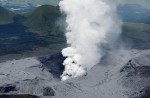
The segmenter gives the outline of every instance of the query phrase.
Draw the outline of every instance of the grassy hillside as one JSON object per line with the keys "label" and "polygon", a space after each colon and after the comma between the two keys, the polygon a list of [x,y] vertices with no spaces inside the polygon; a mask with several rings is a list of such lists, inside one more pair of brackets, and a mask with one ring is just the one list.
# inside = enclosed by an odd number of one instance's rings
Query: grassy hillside
{"label": "grassy hillside", "polygon": [[[60,29],[56,24],[56,23],[61,16],[61,14],[58,6],[44,5],[40,7],[31,12],[27,13],[18,13],[16,14],[1,7],[0,8],[0,55],[14,53],[16,54],[16,52],[22,53],[24,51],[39,49],[36,47],[42,47],[50,49],[59,50],[61,45],[61,47],[65,45],[66,41],[63,30]],[[131,44],[135,48],[150,48],[150,24],[138,23],[124,22],[123,27],[123,32],[121,36],[121,40],[127,44]],[[19,45],[18,46],[20,47],[13,47],[15,46]],[[65,22],[62,22],[63,24],[64,26]]]}
{"label": "grassy hillside", "polygon": [[138,39],[145,42],[150,41],[150,25],[149,24],[139,23],[124,23],[123,29],[124,33],[124,35],[125,35],[134,39]]}
{"label": "grassy hillside", "polygon": [[[6,20],[9,21],[11,18],[11,22],[7,22],[6,24],[0,25],[0,55],[10,54],[12,53],[16,54],[17,53],[21,53],[25,51],[33,51],[37,49],[38,47],[42,47],[51,48],[51,46],[56,46],[52,48],[56,50],[57,50],[58,47],[65,44],[66,38],[65,40],[64,33],[59,28],[56,24],[56,22],[61,15],[60,16],[59,8],[55,6],[48,5],[44,5],[31,12],[27,13],[19,13],[15,14],[10,11],[7,10],[3,8],[3,12],[1,16],[5,16],[6,17]],[[9,14],[12,15],[10,19],[8,18],[5,13],[7,13],[11,13],[13,14]],[[0,20],[0,22],[3,22],[4,18],[3,20]],[[18,47],[13,47],[15,46],[20,46]]]}
{"label": "grassy hillside", "polygon": [[59,28],[55,25],[57,24],[55,24],[58,19],[61,15],[60,14],[59,7],[57,6],[44,5],[40,7],[29,13],[27,13],[25,14],[26,20],[24,23],[26,27],[27,26],[28,27],[30,31],[40,34],[41,36],[44,35],[58,35],[58,32],[61,32],[57,30],[59,30]]}
{"label": "grassy hillside", "polygon": [[56,25],[56,20],[57,22],[60,17],[61,17],[61,12],[60,14],[59,8],[58,6],[45,5],[41,6],[33,11],[25,14],[24,15],[26,19],[24,22],[24,24],[27,28],[28,26],[28,31],[31,32],[36,33],[40,36],[42,40],[46,41],[48,43],[65,43],[65,39],[63,31],[62,31],[58,25]]}
{"label": "grassy hillside", "polygon": [[13,18],[15,15],[16,14],[0,6],[0,25],[4,24],[8,24],[13,22]]}
{"label": "grassy hillside", "polygon": [[123,30],[122,37],[125,42],[129,42],[126,44],[129,44],[136,48],[143,48],[141,49],[145,48],[143,49],[148,48],[150,48],[150,24],[139,23],[135,23],[125,22],[123,25]]}

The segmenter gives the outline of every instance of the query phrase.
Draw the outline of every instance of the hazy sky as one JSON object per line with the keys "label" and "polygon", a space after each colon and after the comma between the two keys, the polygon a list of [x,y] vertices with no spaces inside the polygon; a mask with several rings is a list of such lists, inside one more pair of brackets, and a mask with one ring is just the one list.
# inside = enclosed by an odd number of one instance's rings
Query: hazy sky
{"label": "hazy sky", "polygon": [[[9,3],[16,4],[20,4],[20,5],[28,3],[37,4],[51,4],[55,5],[61,0],[0,0],[1,1],[8,1]],[[131,4],[139,4],[145,7],[146,7],[150,8],[150,0],[119,0],[117,1]]]}
{"label": "hazy sky", "polygon": [[127,2],[125,3],[134,4],[139,4],[145,7],[146,7],[150,8],[150,0],[124,0]]}
{"label": "hazy sky", "polygon": [[7,3],[14,5],[12,4],[17,5],[25,5],[29,3],[33,4],[34,5],[40,4],[38,5],[45,4],[50,4],[54,5],[58,4],[59,0],[0,0],[0,3],[5,4],[9,4]]}

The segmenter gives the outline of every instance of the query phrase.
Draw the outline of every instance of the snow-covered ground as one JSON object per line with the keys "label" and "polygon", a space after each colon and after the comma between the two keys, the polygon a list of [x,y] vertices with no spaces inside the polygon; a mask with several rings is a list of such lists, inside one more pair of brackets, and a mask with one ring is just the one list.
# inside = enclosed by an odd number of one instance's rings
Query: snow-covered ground
{"label": "snow-covered ground", "polygon": [[[73,78],[66,81],[61,81],[57,79],[55,79],[53,75],[51,73],[44,69],[43,65],[38,59],[34,58],[29,58],[18,60],[14,60],[0,63],[0,87],[1,87],[7,84],[11,84],[16,86],[16,91],[12,91],[7,93],[24,93],[35,94],[41,96],[42,96],[44,91],[43,89],[46,87],[50,87],[52,89],[46,91],[49,95],[50,96],[54,96],[51,98],[141,98],[139,97],[133,97],[139,95],[140,95],[139,91],[148,85],[150,78],[150,77],[149,73],[143,74],[144,69],[146,71],[145,66],[149,68],[150,66],[150,50],[145,50],[141,51],[137,50],[125,50],[121,49],[120,51],[112,51],[108,53],[108,55],[104,61],[106,63],[101,63],[95,66],[85,75],[77,78]],[[147,77],[143,75],[148,75]],[[51,93],[49,92],[53,92],[53,94]]]}

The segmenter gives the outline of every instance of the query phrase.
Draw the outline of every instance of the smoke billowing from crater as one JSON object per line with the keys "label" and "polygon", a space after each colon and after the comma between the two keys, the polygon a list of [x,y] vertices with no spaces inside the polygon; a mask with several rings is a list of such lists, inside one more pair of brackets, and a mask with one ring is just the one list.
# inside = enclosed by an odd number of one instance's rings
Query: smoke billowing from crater
{"label": "smoke billowing from crater", "polygon": [[64,57],[66,57],[63,64],[65,67],[65,69],[61,77],[63,81],[64,80],[69,79],[67,78],[77,77],[86,73],[86,71],[90,70],[93,66],[99,63],[101,59],[104,54],[103,49],[103,45],[108,46],[108,47],[113,44],[113,43],[117,38],[121,31],[120,29],[121,23],[117,16],[116,11],[116,5],[113,1],[113,3],[107,2],[103,0],[61,0],[59,4],[61,11],[66,14],[66,18],[67,26],[66,31],[67,29],[66,35],[68,47],[62,50],[62,53]]}

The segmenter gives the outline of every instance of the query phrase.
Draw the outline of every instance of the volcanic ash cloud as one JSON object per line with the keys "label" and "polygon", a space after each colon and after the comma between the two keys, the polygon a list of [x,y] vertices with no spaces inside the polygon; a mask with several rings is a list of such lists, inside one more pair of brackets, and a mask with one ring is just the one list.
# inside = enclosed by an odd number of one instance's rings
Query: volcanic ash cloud
{"label": "volcanic ash cloud", "polygon": [[65,67],[65,69],[61,77],[63,81],[64,80],[74,77],[77,77],[84,74],[89,70],[95,65],[100,62],[100,60],[104,54],[103,51],[103,45],[107,46],[111,45],[120,33],[120,29],[121,23],[117,16],[116,11],[116,5],[109,2],[107,2],[103,0],[61,0],[59,4],[61,11],[66,14],[66,21],[67,25],[66,32],[67,30],[66,35],[68,47],[63,49],[62,52],[63,56],[66,57],[63,64]]}

